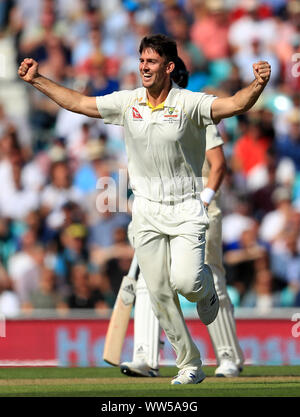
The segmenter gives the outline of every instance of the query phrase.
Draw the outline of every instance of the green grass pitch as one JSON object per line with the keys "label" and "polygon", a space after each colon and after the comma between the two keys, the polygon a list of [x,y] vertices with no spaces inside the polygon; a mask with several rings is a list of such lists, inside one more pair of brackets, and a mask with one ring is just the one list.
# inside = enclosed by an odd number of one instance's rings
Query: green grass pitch
{"label": "green grass pitch", "polygon": [[214,378],[215,367],[205,366],[204,371],[208,377],[199,385],[171,386],[170,381],[173,376],[177,374],[176,368],[170,367],[161,367],[161,378],[133,378],[122,375],[119,369],[114,367],[100,368],[0,368],[0,397],[135,397],[263,397],[300,397],[300,366],[246,366],[239,378]]}

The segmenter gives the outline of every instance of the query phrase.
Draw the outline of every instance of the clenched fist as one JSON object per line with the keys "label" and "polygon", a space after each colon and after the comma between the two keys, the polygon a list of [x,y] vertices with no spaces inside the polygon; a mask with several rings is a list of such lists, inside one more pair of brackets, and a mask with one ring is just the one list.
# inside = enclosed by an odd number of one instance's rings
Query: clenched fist
{"label": "clenched fist", "polygon": [[259,84],[264,85],[266,85],[270,78],[271,72],[271,67],[269,63],[265,61],[260,61],[254,64],[253,65],[253,70],[255,77]]}
{"label": "clenched fist", "polygon": [[31,58],[25,58],[20,65],[18,70],[18,74],[20,78],[29,83],[31,83],[38,75],[38,63],[34,60]]}

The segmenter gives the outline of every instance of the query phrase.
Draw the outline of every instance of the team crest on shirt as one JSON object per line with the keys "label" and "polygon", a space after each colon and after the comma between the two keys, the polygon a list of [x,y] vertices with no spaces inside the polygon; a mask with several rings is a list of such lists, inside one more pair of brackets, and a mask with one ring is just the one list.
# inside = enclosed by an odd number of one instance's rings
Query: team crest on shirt
{"label": "team crest on shirt", "polygon": [[142,116],[141,115],[138,110],[134,107],[132,107],[132,111],[133,119],[136,120],[143,120]]}
{"label": "team crest on shirt", "polygon": [[179,120],[178,114],[178,110],[175,109],[175,107],[168,107],[165,112],[164,115],[164,121],[168,121],[170,123],[174,122]]}

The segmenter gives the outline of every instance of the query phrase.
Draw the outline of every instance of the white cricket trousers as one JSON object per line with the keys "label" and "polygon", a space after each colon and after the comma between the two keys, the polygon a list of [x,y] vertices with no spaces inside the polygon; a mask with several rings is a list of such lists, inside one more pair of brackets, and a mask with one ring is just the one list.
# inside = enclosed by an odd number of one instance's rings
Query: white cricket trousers
{"label": "white cricket trousers", "polygon": [[153,310],[175,351],[177,357],[176,364],[180,369],[187,367],[198,367],[202,364],[200,353],[192,339],[185,322],[178,299],[177,292],[181,294],[190,301],[195,302],[207,296],[207,281],[213,279],[210,269],[204,264],[205,250],[205,232],[207,227],[208,219],[205,209],[199,200],[193,199],[171,205],[150,202],[142,198],[136,197],[133,204],[132,213],[133,241],[139,266],[148,288]]}

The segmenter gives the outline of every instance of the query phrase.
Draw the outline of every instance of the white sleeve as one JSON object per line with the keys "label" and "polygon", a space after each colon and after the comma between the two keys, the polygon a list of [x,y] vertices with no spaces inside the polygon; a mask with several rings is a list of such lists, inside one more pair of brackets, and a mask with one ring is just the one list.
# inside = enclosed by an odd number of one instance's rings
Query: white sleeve
{"label": "white sleeve", "polygon": [[206,128],[206,151],[212,149],[216,147],[224,144],[223,140],[216,125],[208,125]]}
{"label": "white sleeve", "polygon": [[187,112],[189,117],[200,127],[206,127],[207,125],[214,124],[211,116],[211,107],[212,103],[216,98],[215,96],[202,93],[196,93],[192,92],[186,96],[185,103],[185,108]]}
{"label": "white sleeve", "polygon": [[131,97],[132,97],[132,91],[126,91],[122,91],[116,92],[102,96],[96,96],[96,102],[98,110],[104,122],[104,123],[118,125],[124,126],[124,114]]}

